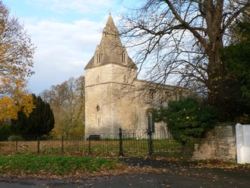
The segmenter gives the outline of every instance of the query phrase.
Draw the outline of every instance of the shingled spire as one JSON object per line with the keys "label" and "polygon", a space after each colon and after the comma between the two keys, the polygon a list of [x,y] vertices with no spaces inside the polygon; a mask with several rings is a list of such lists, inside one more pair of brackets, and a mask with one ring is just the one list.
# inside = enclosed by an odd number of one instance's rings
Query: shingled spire
{"label": "shingled spire", "polygon": [[87,65],[86,64],[85,70],[88,69],[101,66],[108,64],[117,64],[123,66],[129,67],[134,69],[138,69],[130,57],[128,55],[125,47],[123,46],[119,37],[119,33],[117,28],[114,23],[114,22],[112,17],[110,13],[106,24],[106,25],[103,30],[102,34],[102,38],[100,43],[97,47],[94,55]]}

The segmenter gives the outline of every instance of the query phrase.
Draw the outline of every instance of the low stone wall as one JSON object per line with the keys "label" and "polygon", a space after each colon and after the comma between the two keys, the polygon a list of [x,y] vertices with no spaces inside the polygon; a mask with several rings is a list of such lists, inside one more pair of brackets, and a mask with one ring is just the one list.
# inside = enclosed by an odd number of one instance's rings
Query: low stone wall
{"label": "low stone wall", "polygon": [[216,126],[214,129],[206,133],[206,137],[202,139],[200,144],[195,144],[195,150],[192,157],[193,160],[197,160],[216,159],[220,159],[222,160],[236,162],[236,141],[235,130],[234,126]]}

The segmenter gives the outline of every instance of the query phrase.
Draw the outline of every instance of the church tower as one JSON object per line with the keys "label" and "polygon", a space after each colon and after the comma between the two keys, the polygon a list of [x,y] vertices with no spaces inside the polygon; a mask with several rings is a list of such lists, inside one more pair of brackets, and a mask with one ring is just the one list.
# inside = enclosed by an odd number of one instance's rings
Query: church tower
{"label": "church tower", "polygon": [[117,133],[120,127],[124,129],[134,129],[136,122],[136,106],[133,100],[135,95],[130,89],[134,87],[133,80],[136,79],[137,72],[137,68],[135,64],[129,56],[119,37],[118,30],[110,13],[105,28],[103,29],[101,42],[96,48],[94,55],[88,63],[85,68],[85,136],[92,134],[98,134]]}

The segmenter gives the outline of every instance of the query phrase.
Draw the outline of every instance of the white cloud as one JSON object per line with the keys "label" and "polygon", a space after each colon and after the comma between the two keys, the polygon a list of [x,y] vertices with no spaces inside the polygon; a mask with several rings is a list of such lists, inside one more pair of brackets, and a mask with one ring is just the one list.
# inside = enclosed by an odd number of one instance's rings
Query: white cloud
{"label": "white cloud", "polygon": [[110,1],[104,0],[94,0],[96,1],[90,0],[26,0],[27,3],[34,5],[40,8],[43,8],[58,12],[76,11],[79,13],[95,13],[100,12],[102,9],[113,8],[116,0],[108,0]]}
{"label": "white cloud", "polygon": [[38,94],[44,90],[49,88],[53,85],[59,84],[67,80],[71,77],[77,77],[84,74],[84,68],[93,55],[96,47],[99,43],[101,38],[101,32],[106,22],[108,15],[108,10],[111,9],[113,18],[118,26],[118,18],[115,13],[120,12],[121,4],[117,5],[121,0],[56,0],[22,0],[30,5],[28,6],[34,8],[31,15],[28,9],[25,12],[24,17],[19,17],[22,24],[24,22],[25,29],[30,36],[32,41],[37,48],[34,57],[34,68],[35,74],[30,79],[28,88],[34,93]]}
{"label": "white cloud", "polygon": [[71,77],[76,77],[84,74],[84,68],[94,53],[95,47],[99,44],[101,37],[101,32],[100,28],[103,28],[104,24],[102,23],[93,22],[86,20],[79,20],[72,23],[63,23],[55,21],[45,20],[36,23],[34,20],[27,20],[25,23],[25,29],[27,30],[31,37],[32,42],[37,46],[36,52],[34,56],[34,67],[35,75],[32,76],[30,80],[29,88],[32,88],[32,92],[39,93],[45,89],[49,89],[53,85],[59,84]]}

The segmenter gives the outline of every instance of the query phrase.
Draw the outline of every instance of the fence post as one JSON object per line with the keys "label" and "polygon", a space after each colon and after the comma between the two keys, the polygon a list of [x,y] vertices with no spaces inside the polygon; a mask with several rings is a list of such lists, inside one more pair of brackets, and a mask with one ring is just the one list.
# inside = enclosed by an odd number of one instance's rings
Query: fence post
{"label": "fence post", "polygon": [[38,143],[36,144],[38,144],[37,147],[37,151],[38,155],[40,152],[40,139],[38,135],[37,138]]}
{"label": "fence post", "polygon": [[123,129],[119,128],[119,156],[124,156],[123,149],[122,136],[122,130]]}
{"label": "fence post", "polygon": [[64,152],[64,136],[62,134],[62,155]]}
{"label": "fence post", "polygon": [[18,137],[16,135],[16,153],[18,150]]}
{"label": "fence post", "polygon": [[150,130],[148,130],[149,140],[149,155],[151,156],[153,153],[153,144],[152,135],[152,131]]}
{"label": "fence post", "polygon": [[89,155],[91,155],[92,154],[91,149],[91,138],[90,137],[88,138],[89,144],[89,149],[88,147],[89,151]]}

